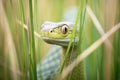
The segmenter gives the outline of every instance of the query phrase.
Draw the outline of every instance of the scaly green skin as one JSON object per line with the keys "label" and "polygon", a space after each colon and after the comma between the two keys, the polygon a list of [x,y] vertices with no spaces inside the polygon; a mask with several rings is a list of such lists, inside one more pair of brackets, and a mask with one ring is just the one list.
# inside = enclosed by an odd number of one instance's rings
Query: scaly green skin
{"label": "scaly green skin", "polygon": [[[69,22],[65,23],[67,22],[56,23],[50,22],[46,22],[42,25],[41,30],[41,36],[43,37],[42,39],[48,43],[50,44],[54,44],[59,45],[63,47],[63,59],[66,52],[67,48],[67,47],[71,37],[73,28],[74,26],[74,24]],[[81,63],[77,64],[79,65],[73,69],[73,70],[68,76],[65,80],[85,80],[84,70],[84,66],[82,61]],[[67,66],[77,57],[76,50],[76,44],[73,50],[71,49],[70,48],[70,52],[67,58],[67,62],[66,62],[65,66]],[[77,45],[78,40],[73,43],[73,44],[76,43]],[[67,30],[65,30],[65,28],[67,25]],[[65,27],[62,26],[66,25],[65,26]],[[77,34],[76,35],[77,37]]]}

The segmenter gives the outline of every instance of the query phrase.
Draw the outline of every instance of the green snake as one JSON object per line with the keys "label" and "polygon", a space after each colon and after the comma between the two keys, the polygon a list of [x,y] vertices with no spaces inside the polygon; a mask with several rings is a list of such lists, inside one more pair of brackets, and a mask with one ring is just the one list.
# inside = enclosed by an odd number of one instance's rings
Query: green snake
{"label": "green snake", "polygon": [[[68,45],[70,41],[71,35],[72,37],[72,32],[74,27],[74,23],[70,22],[58,22],[58,23],[46,21],[46,22],[43,23],[40,30],[41,37],[46,43],[51,44],[62,46],[62,53],[63,51],[62,56],[62,60],[64,60],[64,58]],[[78,64],[78,66],[76,66],[73,70],[65,79],[66,80],[85,80],[84,70],[84,66],[82,61],[81,63]],[[76,52],[76,48],[78,41],[78,36],[76,32],[76,37],[74,42],[73,40],[73,43],[75,47],[74,47],[72,51],[72,48],[71,48],[65,64],[65,68],[67,66],[77,57]]]}

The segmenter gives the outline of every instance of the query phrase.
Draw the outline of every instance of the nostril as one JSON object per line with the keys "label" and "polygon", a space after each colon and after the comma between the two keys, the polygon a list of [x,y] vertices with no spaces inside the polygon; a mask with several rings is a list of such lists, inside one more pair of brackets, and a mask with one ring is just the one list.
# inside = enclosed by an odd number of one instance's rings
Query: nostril
{"label": "nostril", "polygon": [[53,30],[52,28],[50,31],[51,33],[55,31]]}

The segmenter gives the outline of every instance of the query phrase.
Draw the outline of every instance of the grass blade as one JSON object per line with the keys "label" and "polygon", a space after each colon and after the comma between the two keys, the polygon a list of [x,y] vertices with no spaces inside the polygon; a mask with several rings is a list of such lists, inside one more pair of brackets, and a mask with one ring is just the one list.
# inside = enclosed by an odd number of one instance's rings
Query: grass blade
{"label": "grass blade", "polygon": [[29,0],[29,4],[30,18],[30,80],[37,80],[36,67],[36,63],[35,50],[35,46],[34,35],[34,31],[33,18],[33,13],[32,4],[32,0]]}
{"label": "grass blade", "polygon": [[79,9],[78,15],[76,20],[72,34],[71,40],[70,41],[68,45],[67,51],[66,51],[63,63],[61,67],[60,72],[61,73],[64,67],[66,60],[68,56],[68,54],[70,50],[72,43],[73,39],[74,40],[77,28],[77,27],[81,13],[81,10]]}

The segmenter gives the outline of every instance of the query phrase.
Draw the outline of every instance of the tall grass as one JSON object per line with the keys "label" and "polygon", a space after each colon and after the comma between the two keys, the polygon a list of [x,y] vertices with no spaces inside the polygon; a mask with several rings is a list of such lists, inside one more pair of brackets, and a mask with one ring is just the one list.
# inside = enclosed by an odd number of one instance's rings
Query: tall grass
{"label": "tall grass", "polygon": [[[41,39],[34,36],[34,32],[35,30],[38,34],[40,30],[40,25],[45,21],[61,21],[63,17],[64,13],[68,8],[77,7],[78,9],[78,15],[75,22],[74,30],[72,36],[74,39],[77,27],[79,27],[79,42],[77,47],[78,51],[78,56],[76,60],[74,61],[84,61],[85,63],[85,67],[86,79],[89,80],[119,80],[120,78],[120,60],[119,62],[120,56],[120,31],[118,23],[120,23],[120,11],[119,9],[120,5],[120,1],[118,0],[64,0],[0,0],[0,80],[6,80],[10,79],[15,80],[29,80],[27,79],[36,80],[37,78],[36,69],[36,65],[41,63],[42,60],[50,49],[50,45],[47,44],[41,40]],[[78,65],[74,64],[70,64],[67,68],[63,69],[65,62],[66,64],[66,59],[62,65],[61,72],[61,76],[67,76],[67,69],[72,66],[73,68]],[[71,38],[66,54],[66,58],[69,54],[70,47],[72,43],[72,39]],[[109,37],[109,38],[105,36],[107,32],[108,32],[111,31]],[[23,24],[27,25],[27,30],[22,26],[24,26]],[[113,35],[112,33],[113,29],[115,29],[116,28],[116,30]],[[18,24],[17,20],[21,22],[21,24]],[[103,35],[105,39],[103,41]],[[90,47],[94,44],[92,48]],[[49,49],[48,51],[45,49]],[[92,13],[90,11],[91,9]],[[88,9],[89,6],[89,11]]]}
{"label": "tall grass", "polygon": [[30,37],[29,35],[30,39],[29,37],[30,41],[30,49],[29,47],[30,51],[30,80],[36,80],[37,79],[36,68],[36,62],[35,49],[35,44],[34,35],[34,31],[33,18],[33,11],[32,0],[29,0],[29,4],[30,18],[30,33],[29,31]]}

